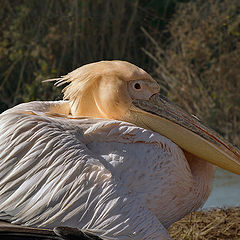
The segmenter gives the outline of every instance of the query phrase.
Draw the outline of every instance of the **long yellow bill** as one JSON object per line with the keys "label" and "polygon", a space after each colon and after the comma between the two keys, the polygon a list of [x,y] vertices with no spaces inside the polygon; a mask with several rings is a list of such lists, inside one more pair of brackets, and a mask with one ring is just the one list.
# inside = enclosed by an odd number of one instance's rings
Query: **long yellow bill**
{"label": "long yellow bill", "polygon": [[215,165],[232,172],[240,175],[240,153],[238,149],[218,135],[216,132],[206,127],[202,124],[194,117],[186,113],[178,107],[176,106],[164,97],[159,94],[154,94],[148,101],[142,100],[138,100],[134,102],[134,106],[132,106],[126,120],[135,124],[159,133],[164,136],[165,136],[174,142],[183,149]]}

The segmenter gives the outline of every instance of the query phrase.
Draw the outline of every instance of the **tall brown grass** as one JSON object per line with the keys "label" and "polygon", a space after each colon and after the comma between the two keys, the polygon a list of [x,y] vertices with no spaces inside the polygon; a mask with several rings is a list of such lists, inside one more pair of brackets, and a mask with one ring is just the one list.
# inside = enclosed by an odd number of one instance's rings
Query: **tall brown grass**
{"label": "tall brown grass", "polygon": [[164,36],[170,36],[163,46],[158,39],[163,36],[149,33],[144,30],[151,46],[143,51],[152,59],[155,65],[154,75],[159,80],[163,92],[176,103],[181,106],[187,111],[197,116],[235,144],[240,146],[240,2],[237,0],[207,1],[197,0],[183,5],[179,4],[178,9],[174,17],[169,24],[167,31]]}

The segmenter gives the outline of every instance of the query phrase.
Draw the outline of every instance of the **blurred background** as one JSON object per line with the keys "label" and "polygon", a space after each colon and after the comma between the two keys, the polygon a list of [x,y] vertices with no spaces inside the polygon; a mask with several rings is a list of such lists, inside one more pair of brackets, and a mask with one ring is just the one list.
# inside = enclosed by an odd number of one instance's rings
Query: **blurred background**
{"label": "blurred background", "polygon": [[[61,89],[56,88],[52,84],[42,83],[42,80],[61,76],[84,64],[96,61],[117,59],[129,61],[148,71],[160,84],[162,93],[188,112],[195,115],[212,128],[236,145],[240,147],[240,0],[232,0],[120,0],[45,0],[41,1],[29,0],[0,0],[0,113],[5,110],[19,103],[34,100],[58,100],[62,98]],[[216,190],[222,188],[224,180],[230,179],[226,185],[229,190],[230,181],[234,182],[238,201],[240,206],[240,178],[218,170],[216,179],[214,185]]]}

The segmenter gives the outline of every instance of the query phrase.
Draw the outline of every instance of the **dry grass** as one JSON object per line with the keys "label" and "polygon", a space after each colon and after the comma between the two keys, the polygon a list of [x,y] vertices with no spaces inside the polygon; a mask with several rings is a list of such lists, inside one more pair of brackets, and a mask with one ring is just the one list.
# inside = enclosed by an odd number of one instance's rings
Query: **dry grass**
{"label": "dry grass", "polygon": [[240,146],[240,43],[240,2],[237,0],[216,0],[207,1],[197,0],[184,4],[180,4],[175,16],[170,22],[167,30],[169,35],[167,43],[163,46],[158,39],[162,37],[146,33],[151,44],[146,52],[153,60],[157,64],[154,72],[155,78],[159,80],[163,92],[176,103],[182,107],[188,112],[197,116],[225,137],[236,145]]}
{"label": "dry grass", "polygon": [[169,231],[173,239],[180,240],[231,240],[235,240],[240,239],[240,208],[236,208],[220,209],[215,209],[203,211],[192,213],[179,221],[170,226]]}

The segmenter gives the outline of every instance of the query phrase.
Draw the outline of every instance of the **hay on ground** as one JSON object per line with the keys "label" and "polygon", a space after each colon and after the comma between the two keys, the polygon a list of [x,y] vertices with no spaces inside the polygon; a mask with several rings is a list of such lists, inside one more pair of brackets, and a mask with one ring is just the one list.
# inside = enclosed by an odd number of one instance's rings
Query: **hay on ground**
{"label": "hay on ground", "polygon": [[175,223],[170,226],[168,230],[173,239],[178,240],[224,240],[240,240],[240,207],[236,207],[232,208],[222,209],[218,208],[209,210],[205,210],[198,212],[192,213]]}

